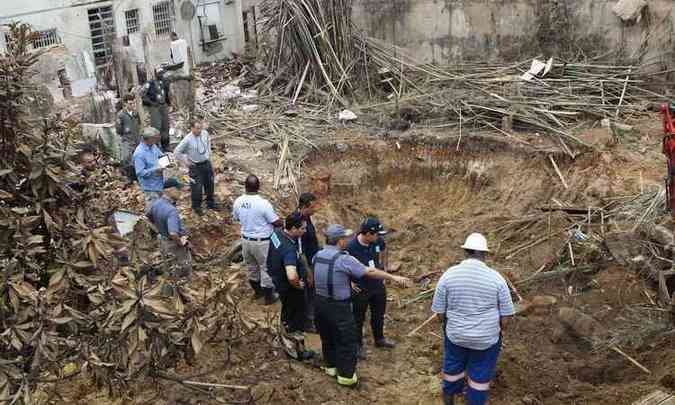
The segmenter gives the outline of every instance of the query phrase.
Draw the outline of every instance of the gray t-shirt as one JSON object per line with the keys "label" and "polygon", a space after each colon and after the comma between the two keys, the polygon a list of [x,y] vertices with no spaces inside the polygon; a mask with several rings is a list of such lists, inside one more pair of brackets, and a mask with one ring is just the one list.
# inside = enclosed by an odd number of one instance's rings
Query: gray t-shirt
{"label": "gray t-shirt", "polygon": [[345,300],[350,298],[351,294],[351,279],[361,279],[366,274],[367,268],[355,258],[347,254],[340,254],[335,263],[333,269],[334,273],[333,278],[333,296],[330,297],[328,289],[328,275],[329,265],[317,262],[317,258],[329,260],[340,250],[337,247],[328,245],[313,257],[316,294],[323,297],[332,298],[336,300]]}
{"label": "gray t-shirt", "polygon": [[265,238],[270,237],[274,229],[272,224],[279,219],[270,202],[257,194],[245,194],[236,199],[233,206],[233,218],[241,224],[241,230],[242,236],[252,238]]}

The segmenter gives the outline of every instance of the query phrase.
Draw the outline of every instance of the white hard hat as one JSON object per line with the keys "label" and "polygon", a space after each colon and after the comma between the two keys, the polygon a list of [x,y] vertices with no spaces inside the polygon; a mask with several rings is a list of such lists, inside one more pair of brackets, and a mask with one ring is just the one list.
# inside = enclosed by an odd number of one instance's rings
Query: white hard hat
{"label": "white hard hat", "polygon": [[488,252],[487,240],[482,234],[478,233],[471,233],[467,238],[462,248],[468,250],[479,251],[484,252]]}

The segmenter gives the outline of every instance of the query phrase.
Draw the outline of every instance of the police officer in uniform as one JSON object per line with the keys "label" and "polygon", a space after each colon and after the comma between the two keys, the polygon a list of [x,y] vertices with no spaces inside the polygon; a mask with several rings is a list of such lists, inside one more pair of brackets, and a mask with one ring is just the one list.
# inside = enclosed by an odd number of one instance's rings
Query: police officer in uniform
{"label": "police officer in uniform", "polygon": [[291,357],[298,360],[305,360],[313,357],[313,352],[304,349],[305,295],[307,270],[299,250],[299,240],[306,231],[306,224],[299,212],[295,212],[286,217],[283,230],[276,230],[271,234],[269,249],[267,256],[267,267],[275,287],[281,299],[281,317],[282,331],[281,336],[285,352]]}
{"label": "police officer in uniform", "polygon": [[320,334],[326,375],[337,376],[337,384],[344,386],[354,386],[358,381],[356,373],[358,336],[351,306],[351,281],[366,277],[370,278],[390,280],[405,286],[410,286],[411,282],[408,278],[392,275],[372,267],[367,267],[345,251],[353,232],[340,225],[332,224],[325,230],[326,246],[314,256],[314,267],[316,324]]}
{"label": "police officer in uniform", "polygon": [[160,138],[161,148],[163,152],[167,152],[170,145],[168,106],[170,105],[169,88],[169,84],[165,77],[164,70],[160,68],[156,72],[156,79],[152,80],[145,84],[142,97],[143,105],[147,108],[150,115],[150,125],[160,132]]}
{"label": "police officer in uniform", "polygon": [[[386,289],[382,280],[374,279],[362,279],[354,282],[352,286],[353,290],[353,310],[360,344],[359,351],[359,359],[364,360],[366,356],[363,346],[363,328],[366,312],[370,308],[371,327],[376,347],[385,348],[392,348],[396,345],[384,338],[384,322],[386,307]],[[362,222],[359,233],[348,244],[347,251],[364,265],[381,269],[386,271],[383,256],[386,246],[383,237],[387,232],[377,218],[369,217]]]}

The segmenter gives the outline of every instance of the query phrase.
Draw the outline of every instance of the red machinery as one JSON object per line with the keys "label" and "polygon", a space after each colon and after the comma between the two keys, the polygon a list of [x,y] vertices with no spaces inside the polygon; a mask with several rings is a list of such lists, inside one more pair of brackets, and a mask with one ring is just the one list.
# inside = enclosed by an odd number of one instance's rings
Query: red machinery
{"label": "red machinery", "polygon": [[667,168],[666,187],[667,209],[671,210],[671,215],[675,216],[675,182],[673,178],[675,174],[675,124],[673,121],[673,117],[675,104],[663,104],[661,107],[661,111],[663,118],[663,125],[664,133],[662,150],[667,159]]}

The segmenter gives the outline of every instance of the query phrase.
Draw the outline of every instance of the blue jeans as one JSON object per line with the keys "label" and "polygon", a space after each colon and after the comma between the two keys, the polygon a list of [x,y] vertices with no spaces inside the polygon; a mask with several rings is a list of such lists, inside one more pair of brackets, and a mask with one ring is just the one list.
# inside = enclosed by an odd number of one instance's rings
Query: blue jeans
{"label": "blue jeans", "polygon": [[482,405],[487,403],[489,384],[495,375],[497,362],[501,348],[501,338],[497,343],[485,350],[475,350],[462,347],[454,344],[446,337],[444,348],[443,383],[443,393],[451,395],[461,394],[464,390],[465,380],[468,376],[468,389],[465,398],[468,405]]}

